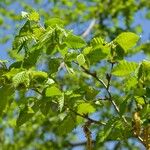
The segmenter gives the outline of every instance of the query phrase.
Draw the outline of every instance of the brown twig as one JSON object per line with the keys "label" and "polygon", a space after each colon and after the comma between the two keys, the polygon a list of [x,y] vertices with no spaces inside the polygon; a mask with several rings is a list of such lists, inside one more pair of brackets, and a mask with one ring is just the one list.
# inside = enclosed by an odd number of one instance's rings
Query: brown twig
{"label": "brown twig", "polygon": [[[72,147],[82,146],[85,146],[87,142],[85,141],[81,142],[75,143],[70,143],[68,144]],[[97,141],[95,141],[93,139],[92,144],[93,144]]]}
{"label": "brown twig", "polygon": [[87,140],[86,144],[87,150],[92,150],[92,140],[91,133],[90,129],[91,123],[92,122],[88,121],[83,125],[83,130],[86,138]]}
{"label": "brown twig", "polygon": [[[91,72],[83,66],[79,66],[83,69],[84,72],[90,75],[94,78],[99,82],[101,83],[99,84],[102,84],[105,89],[106,90],[108,95],[108,99],[114,107],[117,113],[120,115],[120,111],[119,108],[115,102],[112,98],[111,94],[108,87],[107,86],[103,80],[98,78],[97,74],[96,73],[96,72],[93,73]],[[128,125],[128,123],[125,117],[123,116],[121,116],[121,117],[126,124]],[[75,61],[74,63],[78,65],[77,61],[76,63]]]}
{"label": "brown twig", "polygon": [[111,66],[110,73],[106,75],[107,81],[108,81],[107,86],[107,90],[109,90],[111,80],[112,76],[112,74],[111,74],[114,64],[115,63],[111,63]]}
{"label": "brown twig", "polygon": [[[106,125],[106,123],[101,121],[98,121],[88,117],[88,115],[83,115],[77,112],[71,108],[69,108],[70,111],[79,116],[91,122],[92,123],[94,123],[100,125]],[[68,106],[67,105],[67,107],[68,107]]]}

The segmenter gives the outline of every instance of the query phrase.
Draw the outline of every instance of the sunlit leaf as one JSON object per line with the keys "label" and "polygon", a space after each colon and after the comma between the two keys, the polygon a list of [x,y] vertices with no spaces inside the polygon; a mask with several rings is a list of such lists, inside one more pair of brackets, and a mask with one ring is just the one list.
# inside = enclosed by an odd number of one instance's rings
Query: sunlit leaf
{"label": "sunlit leaf", "polygon": [[56,87],[56,86],[52,86],[47,88],[45,93],[47,97],[55,96],[62,95],[62,93],[59,88]]}
{"label": "sunlit leaf", "polygon": [[124,76],[129,75],[134,72],[135,72],[135,71],[137,68],[137,64],[134,62],[120,61],[118,65],[117,63],[117,66],[113,69],[112,74],[116,76]]}
{"label": "sunlit leaf", "polygon": [[77,63],[78,61],[79,65],[83,66],[81,65],[84,65],[85,61],[84,55],[83,54],[79,54],[77,57]]}
{"label": "sunlit leaf", "polygon": [[137,41],[139,40],[139,36],[134,33],[130,32],[124,32],[122,33],[115,38],[117,39],[113,40],[118,43],[116,44],[118,44],[126,51],[130,49],[131,48],[136,45]]}

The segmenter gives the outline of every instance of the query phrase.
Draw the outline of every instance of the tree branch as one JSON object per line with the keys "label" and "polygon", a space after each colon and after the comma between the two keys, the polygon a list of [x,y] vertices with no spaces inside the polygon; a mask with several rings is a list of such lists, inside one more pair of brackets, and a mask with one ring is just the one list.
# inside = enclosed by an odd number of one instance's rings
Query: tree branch
{"label": "tree branch", "polygon": [[74,110],[71,108],[70,108],[67,106],[69,109],[71,111],[77,115],[85,119],[86,119],[92,123],[94,123],[100,125],[106,125],[106,123],[101,121],[98,121],[88,117],[88,115],[83,115],[78,113]]}
{"label": "tree branch", "polygon": [[[70,143],[68,144],[72,147],[82,146],[85,146],[87,142],[85,141],[81,142],[75,143]],[[93,140],[92,143],[94,144],[96,141]]]}
{"label": "tree branch", "polygon": [[112,76],[112,74],[111,74],[114,64],[115,63],[111,63],[111,67],[110,72],[109,74],[106,74],[106,78],[108,82],[107,85],[107,90],[109,90],[111,80]]}
{"label": "tree branch", "polygon": [[82,37],[86,38],[84,37],[88,36],[89,32],[90,33],[96,22],[96,19],[93,19],[86,30],[84,32],[82,35]]}
{"label": "tree branch", "polygon": [[[83,69],[84,72],[90,75],[94,78],[99,82],[100,82],[100,85],[101,83],[107,92],[108,94],[108,100],[111,102],[115,109],[118,114],[120,115],[120,111],[119,108],[115,102],[112,98],[111,94],[109,90],[108,85],[106,85],[102,79],[99,79],[96,73],[97,72],[92,73],[87,69],[83,66],[79,66]],[[120,116],[127,125],[128,125],[128,123],[125,117],[124,116]],[[76,62],[73,62],[78,65],[80,65]]]}

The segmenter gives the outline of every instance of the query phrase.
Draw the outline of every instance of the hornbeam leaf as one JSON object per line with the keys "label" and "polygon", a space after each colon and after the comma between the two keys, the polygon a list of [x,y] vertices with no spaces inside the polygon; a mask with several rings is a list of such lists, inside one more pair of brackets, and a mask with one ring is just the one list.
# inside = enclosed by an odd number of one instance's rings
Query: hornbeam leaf
{"label": "hornbeam leaf", "polygon": [[125,61],[120,61],[118,65],[113,69],[112,74],[116,76],[124,76],[129,75],[134,72],[137,68],[137,64],[134,62],[128,62],[124,60]]}
{"label": "hornbeam leaf", "polygon": [[36,22],[39,21],[40,18],[38,13],[37,12],[33,12],[29,14],[29,20],[36,21]]}
{"label": "hornbeam leaf", "polygon": [[86,43],[81,37],[75,35],[69,34],[71,35],[68,35],[64,41],[68,46],[69,48],[78,49],[83,47],[87,44]]}
{"label": "hornbeam leaf", "polygon": [[55,96],[62,95],[62,93],[56,86],[52,86],[47,88],[45,93],[47,97]]}
{"label": "hornbeam leaf", "polygon": [[62,94],[62,95],[59,99],[58,97],[59,108],[60,112],[61,112],[64,106],[64,94]]}
{"label": "hornbeam leaf", "polygon": [[84,103],[86,102],[82,103],[79,105],[78,106],[78,113],[83,115],[86,114],[95,112],[95,108],[89,103]]}
{"label": "hornbeam leaf", "polygon": [[[82,115],[84,115],[95,112],[95,108],[89,103],[84,102],[84,103],[79,104],[77,110],[78,113]],[[79,116],[77,116],[77,122],[78,124],[82,122],[82,120],[84,119]]]}
{"label": "hornbeam leaf", "polygon": [[79,54],[77,57],[77,61],[81,67],[85,62],[85,59],[83,54]]}
{"label": "hornbeam leaf", "polygon": [[52,18],[47,20],[46,20],[45,24],[46,28],[48,26],[53,26],[60,25],[58,26],[62,25],[63,26],[64,25],[64,21],[58,18]]}
{"label": "hornbeam leaf", "polygon": [[139,40],[139,36],[134,33],[130,32],[124,32],[122,33],[116,37],[114,41],[121,46],[122,50],[123,48],[125,52],[128,52],[126,51],[136,45],[137,41]]}
{"label": "hornbeam leaf", "polygon": [[29,72],[27,71],[23,71],[18,73],[12,78],[13,86],[16,88],[21,86],[28,87],[30,83]]}

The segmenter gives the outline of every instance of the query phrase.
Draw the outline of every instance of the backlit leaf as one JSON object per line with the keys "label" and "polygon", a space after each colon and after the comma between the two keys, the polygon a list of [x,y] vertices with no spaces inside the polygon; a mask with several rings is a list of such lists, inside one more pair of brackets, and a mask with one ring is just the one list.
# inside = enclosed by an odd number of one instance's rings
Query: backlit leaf
{"label": "backlit leaf", "polygon": [[134,33],[130,32],[124,32],[122,33],[115,38],[117,39],[113,40],[118,43],[116,44],[119,44],[127,53],[127,50],[133,47],[134,46],[135,46],[139,39],[139,36]]}
{"label": "backlit leaf", "polygon": [[77,57],[77,62],[78,62],[80,66],[84,65],[85,61],[84,55],[83,54],[79,54]]}
{"label": "backlit leaf", "polygon": [[81,37],[74,35],[71,34],[67,36],[64,42],[68,45],[69,48],[78,49],[83,47],[87,44],[86,43]]}
{"label": "backlit leaf", "polygon": [[45,93],[47,97],[55,96],[62,95],[62,93],[59,88],[56,87],[56,86],[52,86],[47,88]]}
{"label": "backlit leaf", "polygon": [[129,75],[134,72],[137,68],[137,64],[134,62],[120,61],[118,65],[117,63],[117,66],[113,69],[112,74],[116,76],[124,76]]}

